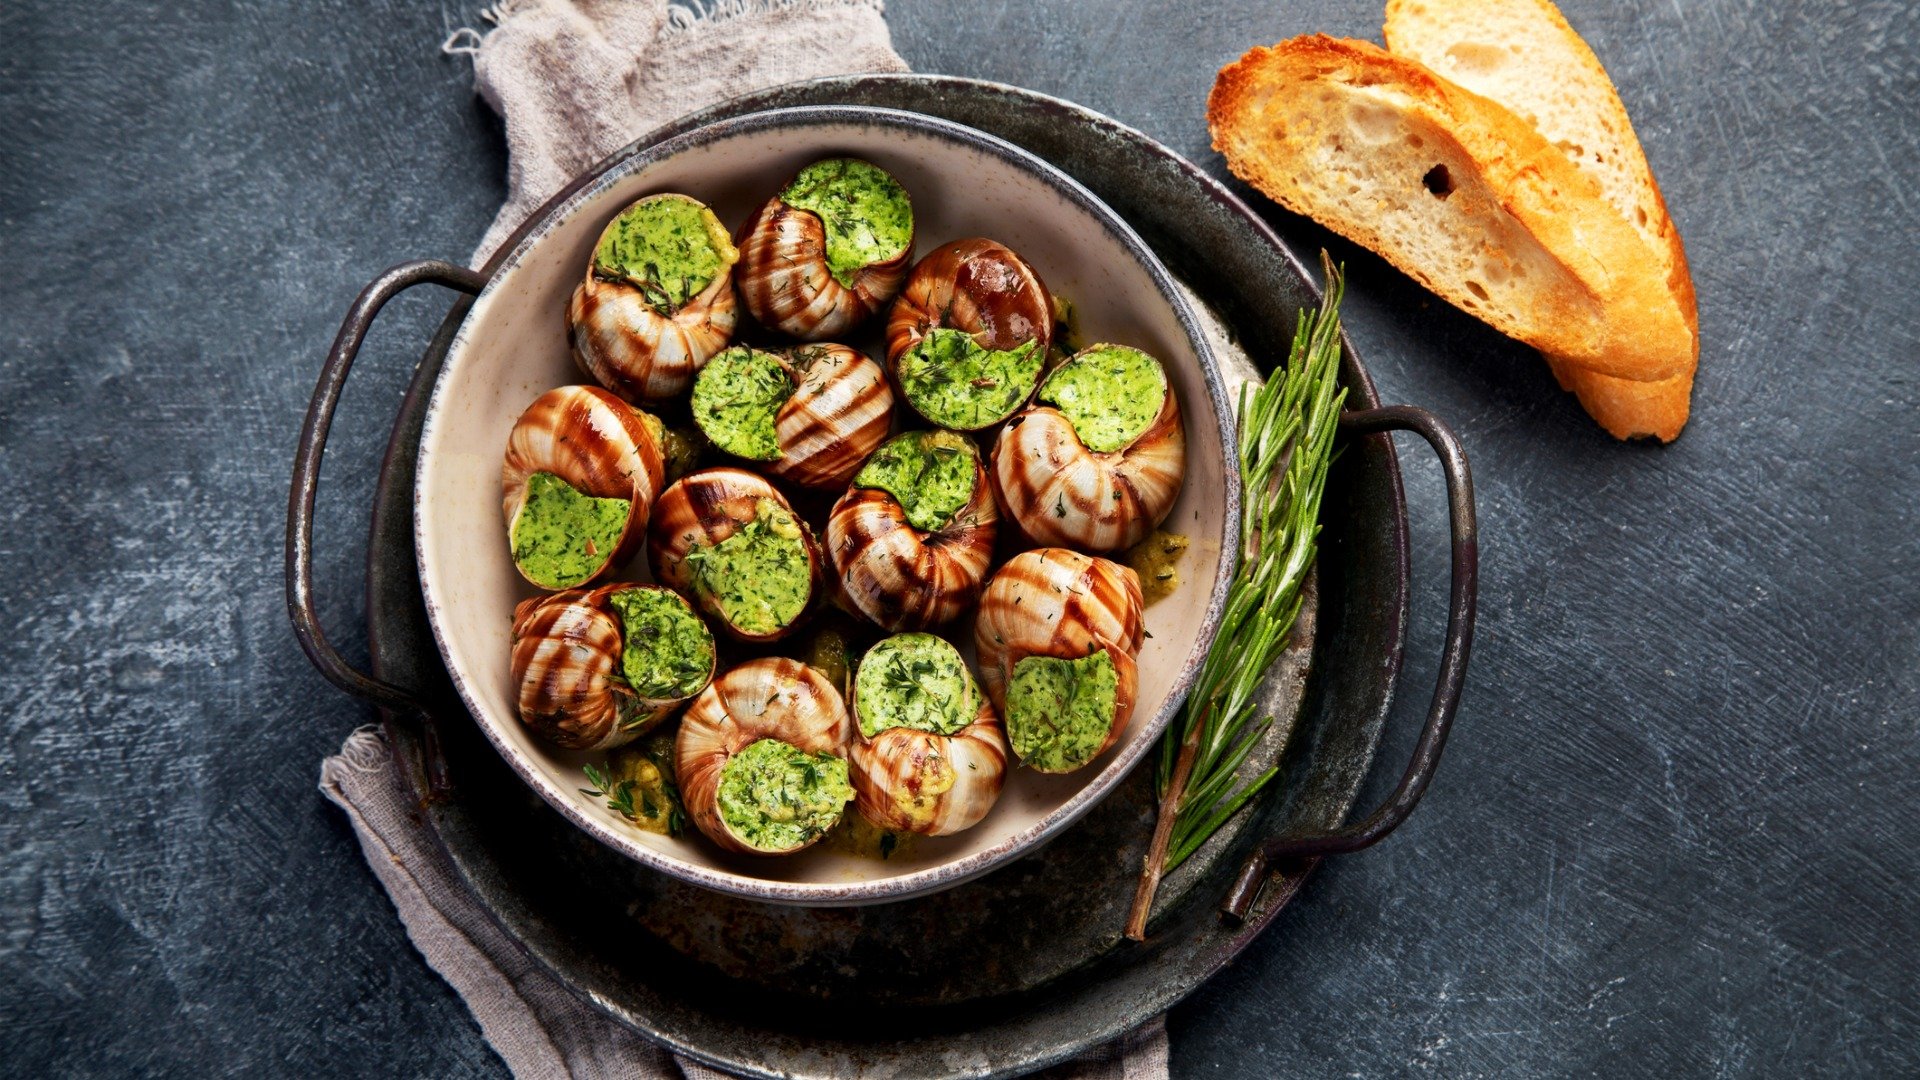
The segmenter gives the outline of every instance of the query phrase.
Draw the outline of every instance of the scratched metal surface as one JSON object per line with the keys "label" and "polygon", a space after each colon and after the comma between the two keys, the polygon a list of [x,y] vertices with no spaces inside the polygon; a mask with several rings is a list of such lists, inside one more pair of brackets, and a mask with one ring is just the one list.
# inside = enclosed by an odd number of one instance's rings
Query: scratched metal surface
{"label": "scratched metal surface", "polygon": [[[1572,0],[1564,6],[1619,82],[1685,238],[1700,291],[1704,355],[1692,426],[1670,449],[1620,447],[1596,432],[1535,360],[1350,247],[1349,329],[1388,398],[1426,405],[1455,421],[1474,457],[1483,525],[1482,619],[1473,678],[1445,769],[1419,814],[1381,849],[1329,864],[1248,956],[1172,1017],[1176,1075],[1894,1075],[1920,1070],[1920,919],[1908,897],[1920,867],[1908,820],[1920,799],[1920,547],[1913,534],[1920,451],[1914,354],[1919,346],[1920,12],[1901,0],[1835,5]],[[103,2],[0,9],[0,625],[0,1058],[15,1075],[181,1074],[501,1075],[458,1002],[411,950],[340,820],[312,791],[316,760],[366,715],[309,671],[285,627],[277,560],[287,462],[313,374],[343,305],[371,271],[403,257],[466,252],[502,194],[498,125],[471,95],[467,66],[433,47],[483,5],[315,0],[257,10]],[[1212,71],[1250,45],[1309,30],[1377,37],[1378,3],[895,3],[896,45],[914,67],[1023,83],[1117,116],[1217,170],[1200,118]],[[418,295],[381,322],[348,392],[317,535],[329,622],[351,654],[364,653],[357,588],[365,505],[391,409],[443,301]],[[1407,455],[1417,577],[1409,688],[1430,679],[1443,574],[1438,476]],[[1421,694],[1407,693],[1383,762],[1405,752]],[[1276,224],[1304,250],[1325,234],[1275,211]]]}

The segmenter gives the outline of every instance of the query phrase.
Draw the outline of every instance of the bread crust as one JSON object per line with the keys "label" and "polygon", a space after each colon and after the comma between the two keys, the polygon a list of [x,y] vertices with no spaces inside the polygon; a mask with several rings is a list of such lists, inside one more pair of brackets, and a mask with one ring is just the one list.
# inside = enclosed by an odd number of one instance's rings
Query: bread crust
{"label": "bread crust", "polygon": [[[1684,371],[1689,333],[1639,238],[1603,201],[1597,184],[1512,113],[1370,43],[1311,35],[1252,50],[1220,72],[1208,101],[1209,128],[1233,172],[1290,209],[1306,214],[1379,254],[1442,297],[1508,334],[1592,371],[1639,382],[1671,378]],[[1445,167],[1446,194],[1421,186],[1428,161]],[[1390,135],[1391,145],[1364,146],[1367,124]],[[1381,170],[1378,160],[1390,154],[1397,167]],[[1462,250],[1478,261],[1461,266]]]}
{"label": "bread crust", "polygon": [[[1442,6],[1427,0],[1388,0],[1384,32],[1390,50],[1414,60],[1520,116],[1597,183],[1614,211],[1639,235],[1655,262],[1690,335],[1683,370],[1671,378],[1647,382],[1621,380],[1589,369],[1577,359],[1547,352],[1545,358],[1563,389],[1572,391],[1589,414],[1615,438],[1651,437],[1671,442],[1687,422],[1698,353],[1697,300],[1683,244],[1617,91],[1594,53],[1549,0],[1449,0]],[[1489,50],[1496,41],[1509,46],[1505,54]]]}

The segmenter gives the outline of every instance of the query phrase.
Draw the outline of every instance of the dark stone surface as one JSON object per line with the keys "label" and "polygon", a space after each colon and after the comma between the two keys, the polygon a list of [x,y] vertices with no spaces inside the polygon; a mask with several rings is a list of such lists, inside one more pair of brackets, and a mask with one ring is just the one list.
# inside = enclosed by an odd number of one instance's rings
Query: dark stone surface
{"label": "dark stone surface", "polygon": [[[1913,356],[1920,345],[1920,198],[1913,189],[1920,138],[1920,15],[1900,1],[1838,5],[1578,1],[1566,7],[1619,83],[1688,245],[1701,298],[1702,368],[1691,427],[1672,448],[1621,447],[1594,428],[1535,360],[1351,247],[1350,330],[1388,399],[1427,405],[1455,422],[1474,457],[1483,527],[1482,621],[1473,677],[1446,767],[1418,815],[1385,846],[1329,865],[1246,958],[1173,1016],[1177,1075],[1903,1073],[1920,1070],[1920,922],[1907,895],[1920,870],[1907,819],[1920,796],[1920,548],[1912,534],[1920,455]],[[496,1075],[503,1071],[454,997],[411,949],[340,819],[313,791],[317,760],[367,715],[312,674],[285,628],[278,560],[287,464],[312,377],[345,303],[372,272],[403,257],[464,255],[502,196],[499,128],[438,40],[479,8],[318,0],[257,11],[194,2],[163,13],[114,1],[0,10],[0,307],[0,733],[0,1057],[9,1073]],[[1006,80],[1075,99],[1148,131],[1212,168],[1201,113],[1213,70],[1250,45],[1309,30],[1377,37],[1378,4],[945,4],[896,0],[890,15],[900,52],[917,68]],[[329,624],[350,655],[363,655],[358,565],[371,477],[399,391],[444,301],[412,294],[376,328],[337,429],[317,540]],[[1438,639],[1443,511],[1436,471],[1408,453],[1418,579],[1412,662],[1388,762],[1407,749]],[[1326,236],[1276,210],[1274,220],[1305,249]]]}

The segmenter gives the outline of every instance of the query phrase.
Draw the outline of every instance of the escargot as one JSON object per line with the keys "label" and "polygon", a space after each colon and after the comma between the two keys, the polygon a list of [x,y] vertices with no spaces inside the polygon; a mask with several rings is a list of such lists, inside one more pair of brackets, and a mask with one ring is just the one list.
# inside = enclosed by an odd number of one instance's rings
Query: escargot
{"label": "escargot", "polygon": [[1139,691],[1135,659],[1144,638],[1143,607],[1138,578],[1131,569],[1108,560],[1060,548],[1041,548],[1014,556],[993,577],[982,596],[975,628],[975,644],[982,685],[1005,724],[1010,744],[1022,762],[1044,773],[1065,773],[1084,766],[1119,740],[1128,723]]}
{"label": "escargot", "polygon": [[784,854],[810,846],[836,824],[854,795],[846,759],[854,725],[839,693],[820,672],[796,660],[772,657],[750,660],[721,674],[692,702],[681,721],[675,749],[676,775],[686,811],[701,831],[724,849],[751,854]]}
{"label": "escargot", "polygon": [[624,583],[587,590],[574,590],[528,599],[517,606],[512,631],[511,669],[521,721],[537,736],[557,746],[579,750],[602,750],[623,745],[659,724],[678,705],[704,689],[713,674],[716,651],[711,632],[681,596],[663,587]]}
{"label": "escargot", "polygon": [[1000,722],[956,648],[946,640],[928,633],[904,633],[881,640],[861,657],[854,679],[852,708],[859,735],[851,748],[852,780],[860,813],[881,829],[947,836],[973,826],[990,810],[1000,793],[1007,769],[1008,747]]}
{"label": "escargot", "polygon": [[527,408],[510,432],[502,469],[503,505],[514,564],[526,581],[548,590],[573,588],[621,566],[638,548],[663,481],[663,460],[653,421],[607,391],[595,387],[563,386],[544,393]]}
{"label": "escargot", "polygon": [[1103,344],[1084,349],[1048,374],[1033,405],[1003,427],[992,452],[993,477],[1002,505],[1023,531],[1037,543],[1103,552],[1132,547],[1168,517],[1183,483],[1186,440],[1176,398],[1161,363],[1146,353],[1129,347]]}
{"label": "escargot", "polygon": [[715,618],[723,630],[742,641],[771,641],[785,636],[797,627],[814,600],[822,578],[818,547],[807,525],[768,480],[742,470],[722,467],[696,471],[670,485],[657,502],[648,532],[648,558],[655,580],[690,595],[702,611]]}
{"label": "escargot", "polygon": [[826,530],[827,550],[840,592],[856,612],[889,631],[926,629],[952,620],[976,602],[985,580],[997,534],[998,513],[977,450],[967,437],[946,431],[917,431],[895,436],[874,452],[831,511]]}
{"label": "escargot", "polygon": [[842,337],[892,301],[905,279],[915,233],[911,199],[888,172],[862,159],[836,158],[815,162],[801,171],[742,228],[738,241],[740,260],[734,271],[737,293],[747,309],[760,324],[803,340],[818,341]]}
{"label": "escargot", "polygon": [[1037,384],[1055,331],[1053,302],[1035,270],[1010,248],[985,238],[968,238],[946,244],[919,260],[890,312],[886,329],[887,364],[909,406],[933,425],[954,430],[977,430],[999,423],[1026,403]]}
{"label": "escargot", "polygon": [[576,362],[596,380],[630,402],[658,402],[685,392],[696,370],[730,341],[737,320],[731,270],[739,256],[722,224],[707,206],[683,194],[660,194],[641,199],[625,209],[603,230],[582,282],[573,292],[566,315]]}
{"label": "escargot", "polygon": [[693,420],[710,443],[727,454],[759,464],[765,474],[810,488],[842,489],[889,432],[894,397],[880,365],[854,349],[836,343],[801,346],[784,356],[739,345],[717,354],[695,378],[691,399]]}

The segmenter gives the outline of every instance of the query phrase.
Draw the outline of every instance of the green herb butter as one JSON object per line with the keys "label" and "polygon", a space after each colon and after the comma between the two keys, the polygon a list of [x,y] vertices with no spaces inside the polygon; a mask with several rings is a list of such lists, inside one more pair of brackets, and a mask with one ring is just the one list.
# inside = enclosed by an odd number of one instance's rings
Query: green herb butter
{"label": "green herb butter", "polygon": [[814,213],[823,224],[829,273],[843,286],[852,287],[854,276],[865,267],[894,259],[904,253],[913,237],[913,219],[909,195],[889,173],[867,162],[855,159],[827,159],[807,166],[779,196],[788,206]]}
{"label": "green herb butter", "polygon": [[676,780],[674,759],[675,733],[668,731],[656,731],[637,742],[613,751],[608,760],[607,773],[614,790],[608,793],[610,807],[621,813],[642,830],[676,837],[684,830],[685,818]]}
{"label": "green herb butter", "polygon": [[977,451],[968,438],[946,431],[903,433],[887,441],[871,455],[854,478],[854,486],[884,490],[899,503],[913,528],[932,533],[945,527],[973,499],[978,478]]}
{"label": "green herb butter", "polygon": [[624,646],[621,661],[621,677],[639,699],[666,700],[690,697],[705,686],[714,661],[714,641],[705,624],[678,595],[663,589],[633,588],[614,593],[608,601],[622,623]]}
{"label": "green herb butter", "polygon": [[903,727],[950,736],[969,725],[979,709],[973,678],[955,647],[942,638],[926,633],[903,633],[881,640],[862,656],[854,680],[855,715],[863,734],[870,738],[889,728]]}
{"label": "green herb butter", "polygon": [[774,852],[791,850],[811,841],[833,826],[854,794],[845,761],[832,755],[810,753],[774,739],[760,739],[733,755],[722,768],[717,798],[720,817],[738,839],[756,849]]}
{"label": "green herb butter", "polygon": [[598,498],[584,495],[553,473],[536,472],[529,479],[526,499],[513,522],[510,539],[513,560],[527,578],[544,589],[567,589],[583,583],[601,569],[623,533],[631,507],[628,498]]}
{"label": "green herb butter", "polygon": [[593,269],[597,276],[629,283],[640,290],[649,304],[662,314],[672,314],[729,270],[739,257],[724,227],[706,205],[684,195],[666,194],[644,198],[621,213],[604,231],[595,250]]}
{"label": "green herb butter", "polygon": [[1045,772],[1067,772],[1084,766],[1095,756],[1111,730],[1117,702],[1117,675],[1111,657],[1103,649],[1083,659],[1069,660],[1047,657],[1028,657],[1016,663],[1007,690],[1007,733],[1013,749],[1024,763]]}
{"label": "green herb butter", "polygon": [[694,564],[692,574],[695,591],[729,625],[750,636],[775,633],[799,619],[812,596],[812,572],[800,523],[790,512],[771,499],[759,499],[755,516],[719,543],[690,551],[686,559]]}
{"label": "green herb butter", "polygon": [[690,405],[694,421],[706,438],[723,451],[746,460],[775,461],[782,455],[775,424],[780,410],[795,390],[792,381],[776,356],[747,347],[732,347],[712,357],[695,378]]}
{"label": "green herb butter", "polygon": [[903,392],[915,410],[940,427],[964,431],[980,429],[1003,420],[1027,401],[1038,378],[1044,358],[1035,339],[1010,350],[987,350],[978,345],[972,336],[955,328],[933,328],[898,360],[897,374]]}
{"label": "green herb butter", "polygon": [[1143,351],[1122,346],[1102,345],[1082,352],[1054,371],[1040,388],[1039,401],[1056,406],[1088,448],[1103,453],[1124,449],[1144,432],[1160,412],[1167,394],[1166,376],[1159,362]]}

